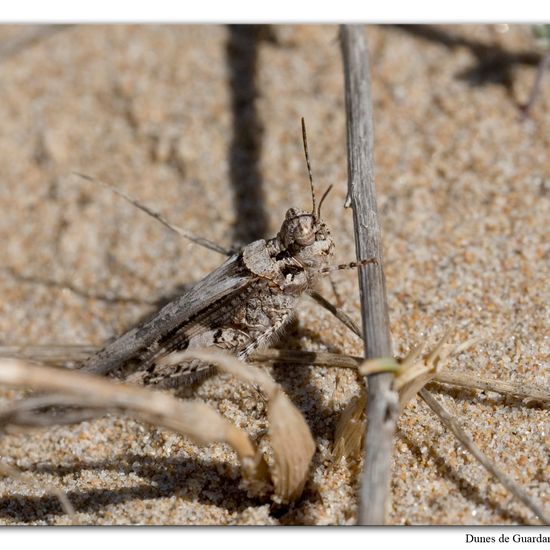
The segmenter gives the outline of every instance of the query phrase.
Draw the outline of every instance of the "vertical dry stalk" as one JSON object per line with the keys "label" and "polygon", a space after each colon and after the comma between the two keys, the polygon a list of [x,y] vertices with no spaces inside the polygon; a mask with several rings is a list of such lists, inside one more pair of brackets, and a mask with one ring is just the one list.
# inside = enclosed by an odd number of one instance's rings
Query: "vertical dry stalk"
{"label": "vertical dry stalk", "polygon": [[[347,126],[348,172],[348,198],[345,205],[352,206],[355,232],[356,251],[358,260],[376,257],[379,263],[359,267],[359,279],[366,358],[391,357],[392,353],[384,274],[381,259],[381,241],[374,178],[373,143],[373,123],[368,53],[364,27],[360,25],[342,25],[340,35],[344,66]],[[365,463],[362,479],[358,523],[366,525],[384,524],[389,491],[394,433],[398,414],[398,396],[392,389],[392,373],[368,375],[367,433],[365,440]]]}

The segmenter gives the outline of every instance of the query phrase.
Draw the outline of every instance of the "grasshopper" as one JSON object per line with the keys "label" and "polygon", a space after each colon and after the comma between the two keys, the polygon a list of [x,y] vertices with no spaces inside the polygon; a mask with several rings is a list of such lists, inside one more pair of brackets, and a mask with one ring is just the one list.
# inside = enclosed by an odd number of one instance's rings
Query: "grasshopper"
{"label": "grasshopper", "polygon": [[87,372],[105,375],[114,371],[131,360],[137,359],[138,369],[130,375],[127,380],[164,387],[173,387],[198,382],[214,372],[213,367],[198,360],[190,360],[176,365],[168,363],[163,359],[176,352],[214,346],[245,360],[254,350],[273,342],[292,318],[300,297],[313,291],[319,277],[339,270],[377,262],[373,259],[333,266],[329,263],[334,251],[334,243],[327,225],[321,218],[321,207],[332,186],[328,187],[317,207],[308,147],[305,124],[302,117],[302,135],[312,199],[312,211],[295,208],[288,209],[280,230],[274,238],[257,240],[232,253],[226,261],[185,293],[166,305],[153,317],[128,331],[88,359],[81,368]]}

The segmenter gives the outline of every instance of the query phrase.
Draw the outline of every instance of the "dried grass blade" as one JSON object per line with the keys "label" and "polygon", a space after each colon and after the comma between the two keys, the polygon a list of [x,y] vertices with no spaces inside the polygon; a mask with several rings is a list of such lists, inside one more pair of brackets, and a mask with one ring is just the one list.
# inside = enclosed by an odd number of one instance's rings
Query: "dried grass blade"
{"label": "dried grass blade", "polygon": [[[120,410],[144,421],[170,429],[187,436],[199,444],[205,445],[217,442],[224,442],[233,447],[239,457],[245,477],[254,482],[265,483],[267,473],[264,461],[246,434],[204,403],[191,401],[182,401],[162,393],[120,383],[116,381],[84,373],[28,364],[22,361],[5,359],[0,361],[0,384],[16,387],[45,391],[63,392],[74,396],[74,406],[89,406],[111,410]],[[12,420],[15,421],[16,405],[9,408]],[[64,404],[70,404],[70,400],[66,400]]]}
{"label": "dried grass blade", "polygon": [[[436,374],[434,382],[461,386],[466,388],[479,389],[516,397],[531,402],[550,403],[550,392],[542,388],[521,382],[510,382],[476,377],[469,373],[451,372],[444,370]],[[40,345],[20,344],[9,346],[0,346],[0,358],[7,358],[26,359],[38,362],[57,365],[81,361],[102,348],[86,344],[46,344]],[[312,365],[328,367],[357,369],[365,360],[361,357],[325,352],[311,352],[299,350],[289,350],[268,348],[256,351],[249,357],[252,361]],[[471,339],[457,346],[452,352],[456,355],[481,339]],[[413,349],[402,361],[407,362],[410,355],[417,359],[423,347]]]}
{"label": "dried grass blade", "polygon": [[550,515],[543,507],[540,502],[527,493],[519,484],[487,458],[475,443],[473,439],[462,427],[457,419],[453,417],[449,411],[426,389],[421,389],[419,394],[426,403],[442,422],[480,463],[488,472],[492,475],[516,498],[522,502],[546,525],[550,525]]}
{"label": "dried grass blade", "polygon": [[11,358],[28,360],[51,364],[58,364],[78,362],[82,361],[94,353],[98,352],[101,347],[84,344],[48,344],[36,345],[23,343],[6,346],[0,346],[0,358]]}
{"label": "dried grass blade", "polygon": [[335,431],[333,451],[332,454],[334,460],[338,461],[344,458],[354,458],[360,454],[365,430],[365,409],[367,401],[367,396],[364,392],[361,396],[351,401],[341,415]]}
{"label": "dried grass blade", "polygon": [[268,400],[269,436],[274,455],[274,462],[272,478],[276,495],[283,501],[292,501],[297,499],[301,494],[307,478],[312,457],[315,451],[315,443],[308,426],[300,412],[276,382],[268,374],[257,367],[244,363],[234,357],[224,353],[211,350],[193,350],[173,355],[171,360],[177,362],[191,357],[215,364],[224,371],[246,382],[259,385]]}

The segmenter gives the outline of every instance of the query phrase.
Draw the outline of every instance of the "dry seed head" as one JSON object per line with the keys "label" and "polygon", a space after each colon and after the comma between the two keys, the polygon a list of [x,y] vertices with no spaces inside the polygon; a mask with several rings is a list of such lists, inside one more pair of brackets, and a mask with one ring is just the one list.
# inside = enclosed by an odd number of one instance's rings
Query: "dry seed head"
{"label": "dry seed head", "polygon": [[351,401],[341,415],[335,431],[333,451],[332,454],[334,460],[338,461],[344,458],[354,458],[358,456],[361,450],[363,437],[365,430],[365,409],[367,401],[367,396],[364,391],[361,396]]}
{"label": "dry seed head", "polygon": [[379,358],[366,361],[359,367],[359,371],[363,376],[383,372],[393,372],[395,376],[394,387],[399,393],[400,408],[403,409],[412,398],[443,369],[451,355],[461,352],[478,342],[478,339],[471,339],[461,344],[455,345],[445,344],[451,332],[447,331],[430,352],[425,357],[420,357],[424,348],[424,344],[412,349],[406,357],[401,361],[391,358]]}

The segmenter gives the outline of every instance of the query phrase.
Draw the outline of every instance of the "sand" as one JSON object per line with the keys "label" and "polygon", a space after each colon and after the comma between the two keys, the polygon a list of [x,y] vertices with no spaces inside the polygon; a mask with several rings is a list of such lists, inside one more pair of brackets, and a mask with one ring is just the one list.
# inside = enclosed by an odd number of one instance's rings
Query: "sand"
{"label": "sand", "polygon": [[[198,280],[221,263],[222,257],[186,242],[107,191],[72,175],[77,170],[116,184],[184,228],[226,245],[276,234],[287,207],[310,205],[299,123],[302,115],[307,121],[313,169],[318,188],[335,185],[322,210],[337,244],[337,263],[355,259],[351,213],[343,209],[347,179],[343,80],[336,26],[275,26],[258,30],[216,26],[74,26],[8,50],[0,61],[0,235],[2,263],[0,274],[0,344],[90,343],[96,345],[119,334],[154,309],[153,303]],[[398,357],[423,340],[432,345],[448,329],[453,343],[479,336],[480,343],[451,361],[449,368],[475,376],[550,386],[548,323],[550,78],[546,80],[530,121],[520,121],[518,105],[528,98],[539,52],[528,27],[440,26],[435,29],[368,27],[376,130],[376,172],[393,343]],[[353,524],[356,520],[359,462],[335,464],[329,459],[334,429],[341,412],[360,390],[353,372],[326,368],[289,366],[270,369],[306,417],[318,444],[311,475],[301,499],[289,507],[251,496],[242,488],[236,455],[223,444],[201,448],[176,435],[126,418],[108,417],[70,427],[3,435],[0,442],[1,459],[30,475],[33,485],[0,478],[0,524]],[[396,434],[390,524],[519,524],[534,521],[534,515],[496,483],[444,428],[423,402],[414,400],[402,414]],[[483,451],[550,510],[550,421],[547,409],[490,393],[433,385],[434,394],[458,417]],[[309,299],[303,299],[295,323],[279,347],[361,354],[361,342]],[[220,376],[205,381],[196,394],[258,439],[266,430],[265,409],[248,387]],[[347,312],[359,321],[359,298],[355,273],[349,271],[335,277]],[[63,488],[78,512],[73,518],[64,515],[55,497],[43,491],[45,482]],[[14,44],[27,27],[0,27],[0,44]],[[2,388],[0,406],[22,394]],[[332,299],[331,286],[324,281],[321,291]]]}

